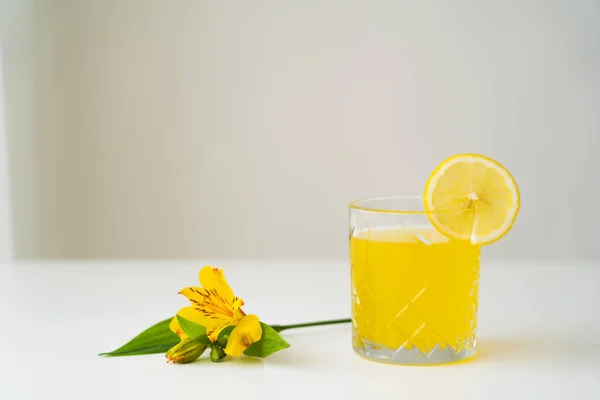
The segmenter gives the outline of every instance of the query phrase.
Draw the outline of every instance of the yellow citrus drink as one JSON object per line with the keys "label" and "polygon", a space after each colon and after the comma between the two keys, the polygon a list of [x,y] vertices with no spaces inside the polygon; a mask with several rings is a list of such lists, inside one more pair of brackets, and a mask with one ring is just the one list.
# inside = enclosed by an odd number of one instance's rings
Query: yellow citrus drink
{"label": "yellow citrus drink", "polygon": [[479,282],[479,255],[481,247],[495,242],[507,234],[513,225],[520,208],[519,190],[514,178],[506,168],[491,158],[476,154],[459,154],[448,158],[438,165],[427,180],[422,197],[385,197],[356,200],[349,204],[353,349],[360,355],[376,360],[402,364],[431,365],[467,359],[475,355]]}
{"label": "yellow citrus drink", "polygon": [[474,348],[477,319],[480,247],[469,242],[449,239],[430,227],[414,227],[371,229],[353,233],[350,240],[353,316],[353,345],[356,351],[368,356],[370,352],[377,352],[377,358],[385,359],[387,353],[392,361],[395,353],[402,351],[415,357],[414,363],[420,363],[419,358],[428,357],[434,352],[449,354],[448,358],[457,359],[463,350]]}

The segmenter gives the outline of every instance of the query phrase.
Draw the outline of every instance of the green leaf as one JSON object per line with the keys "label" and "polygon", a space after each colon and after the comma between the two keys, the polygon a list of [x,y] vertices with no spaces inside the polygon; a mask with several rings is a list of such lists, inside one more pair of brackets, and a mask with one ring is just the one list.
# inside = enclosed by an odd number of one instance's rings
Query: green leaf
{"label": "green leaf", "polygon": [[275,330],[265,323],[261,322],[262,332],[262,336],[260,340],[252,344],[249,348],[245,350],[244,354],[248,356],[261,357],[266,357],[276,352],[290,347],[290,344],[285,341]]}
{"label": "green leaf", "polygon": [[213,344],[212,343],[206,334],[206,329],[204,326],[197,324],[182,317],[177,314],[177,318],[181,328],[189,337],[194,339],[200,343],[207,345]]}
{"label": "green leaf", "polygon": [[231,333],[235,327],[236,326],[227,326],[220,332],[218,336],[218,340],[222,340],[227,341]]}
{"label": "green leaf", "polygon": [[164,353],[180,341],[179,337],[169,329],[169,325],[173,317],[171,317],[152,326],[138,335],[121,347],[113,351],[99,354],[101,356],[123,356]]}

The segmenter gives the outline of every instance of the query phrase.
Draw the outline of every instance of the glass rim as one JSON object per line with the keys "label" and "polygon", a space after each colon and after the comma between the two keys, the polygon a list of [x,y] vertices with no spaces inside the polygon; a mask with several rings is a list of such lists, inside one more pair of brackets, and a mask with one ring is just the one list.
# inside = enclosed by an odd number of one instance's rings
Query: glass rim
{"label": "glass rim", "polygon": [[[365,198],[352,201],[348,204],[349,209],[354,210],[386,214],[402,214],[425,215],[448,213],[458,213],[467,212],[472,211],[467,208],[436,210],[430,210],[432,211],[425,210],[422,196],[391,196],[387,197],[379,197]],[[422,210],[383,208],[361,206],[360,203],[364,203],[376,201],[385,201],[388,200],[411,201],[420,201],[423,206]]]}

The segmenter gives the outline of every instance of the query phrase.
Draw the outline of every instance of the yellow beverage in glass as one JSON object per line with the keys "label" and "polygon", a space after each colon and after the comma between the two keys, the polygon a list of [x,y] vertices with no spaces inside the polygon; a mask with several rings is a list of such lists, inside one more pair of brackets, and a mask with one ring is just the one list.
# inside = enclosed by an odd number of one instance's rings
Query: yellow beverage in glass
{"label": "yellow beverage in glass", "polygon": [[411,364],[434,364],[464,359],[474,355],[477,318],[479,271],[479,248],[466,241],[451,240],[435,230],[430,224],[426,214],[420,207],[420,199],[375,199],[352,203],[350,212],[351,220],[350,250],[352,291],[353,348],[360,354],[367,357],[388,362]]}

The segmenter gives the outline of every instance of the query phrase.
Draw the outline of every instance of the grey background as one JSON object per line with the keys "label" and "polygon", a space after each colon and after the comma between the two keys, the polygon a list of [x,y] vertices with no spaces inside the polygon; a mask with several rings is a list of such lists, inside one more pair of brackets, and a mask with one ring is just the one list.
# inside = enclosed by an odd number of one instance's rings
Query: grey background
{"label": "grey background", "polygon": [[190,257],[343,258],[347,253],[347,202],[360,197],[421,194],[426,178],[441,159],[458,152],[479,152],[497,159],[512,171],[521,189],[522,211],[510,235],[483,251],[489,259],[598,259],[600,195],[597,190],[600,142],[600,2],[592,0],[532,1],[212,1],[0,0],[0,34],[2,38],[15,254],[21,258],[54,257],[171,258]]}

